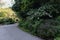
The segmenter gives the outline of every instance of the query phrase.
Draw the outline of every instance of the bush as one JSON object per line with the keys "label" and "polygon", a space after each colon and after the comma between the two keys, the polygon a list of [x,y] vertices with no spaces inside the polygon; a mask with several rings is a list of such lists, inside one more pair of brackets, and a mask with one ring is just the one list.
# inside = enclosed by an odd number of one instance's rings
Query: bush
{"label": "bush", "polygon": [[20,20],[19,19],[16,15],[15,12],[14,12],[9,8],[4,8],[6,9],[1,8],[0,11],[0,24],[11,24],[16,23]]}
{"label": "bush", "polygon": [[2,17],[6,16],[4,12],[0,12],[0,17]]}
{"label": "bush", "polygon": [[28,12],[26,14],[27,16],[25,17],[29,17],[29,16],[34,18],[34,16],[41,19],[41,18],[44,19],[53,19],[58,17],[59,15],[60,17],[60,11],[59,11],[57,7],[56,9],[57,3],[56,5],[54,4],[46,4],[46,5],[39,7],[41,8],[36,9],[32,9]]}
{"label": "bush", "polygon": [[59,22],[55,20],[51,20],[49,19],[50,20],[46,20],[38,26],[37,31],[37,36],[38,36],[45,39],[46,40],[54,40],[54,38],[60,33],[59,29],[60,31],[60,25],[59,27],[60,23]]}
{"label": "bush", "polygon": [[3,21],[4,18],[0,18],[0,24],[3,24],[4,23],[4,19]]}
{"label": "bush", "polygon": [[[54,40],[54,39],[60,32],[59,30],[60,30],[60,27],[59,27],[60,24],[59,21],[57,19],[58,16],[60,16],[60,12],[59,12],[58,8],[56,8],[57,5],[54,4],[46,4],[46,5],[42,6],[40,8],[37,9],[32,9],[30,11],[26,13],[27,16],[25,16],[26,18],[25,19],[23,18],[22,21],[20,21],[20,27],[23,28],[29,31],[31,33],[45,39],[45,40]],[[24,19],[24,20],[23,20]],[[59,28],[59,29],[58,29]]]}
{"label": "bush", "polygon": [[[59,18],[56,18],[60,16],[60,6],[59,6],[60,4],[58,4],[56,3],[56,0],[51,0],[51,2],[49,2],[50,0],[21,0],[19,1],[20,0],[16,1],[16,5],[13,8],[14,11],[19,12],[17,13],[23,19],[20,21],[20,27],[26,30],[28,30],[28,32],[32,33],[33,34],[45,39],[45,40],[54,40],[55,37],[56,37],[58,34],[60,34],[60,31],[59,30],[60,30],[60,26],[59,26],[60,24],[58,20],[60,20]],[[48,2],[48,3],[47,2]],[[16,6],[17,5],[17,6]],[[15,9],[16,8],[16,9]]]}
{"label": "bush", "polygon": [[8,19],[4,19],[5,24],[14,24],[16,22],[11,18],[6,18]]}
{"label": "bush", "polygon": [[33,22],[28,20],[29,21],[20,21],[19,27],[22,28],[23,28],[23,30],[28,32],[34,35],[36,35],[37,27],[42,21],[43,20],[38,21],[34,22],[36,21]]}
{"label": "bush", "polygon": [[0,24],[12,24],[16,22],[12,19],[10,18],[9,18],[0,18]]}
{"label": "bush", "polygon": [[58,16],[57,19],[60,23],[60,16]]}
{"label": "bush", "polygon": [[[40,7],[41,5],[46,3],[50,1],[48,0],[15,0],[16,2],[16,4],[11,8],[16,12],[20,12],[16,14],[19,14],[17,15],[23,18],[26,18],[27,14],[26,13],[31,9],[36,9]],[[23,14],[24,14],[24,15],[23,16]]]}
{"label": "bush", "polygon": [[50,0],[15,0],[16,2],[16,3],[12,8],[13,10],[18,11],[24,11],[25,13],[25,11],[30,9],[31,8],[38,8],[43,4],[44,4]]}
{"label": "bush", "polygon": [[[60,36],[60,30],[59,32],[60,28],[60,25],[59,27],[60,23],[56,20],[50,19],[46,20],[44,20],[34,21],[36,20],[32,21],[28,20],[30,21],[21,21],[20,23],[20,27],[24,29],[24,30],[32,34],[42,38],[46,40],[54,40],[55,37],[59,34]],[[28,30],[29,31],[27,31],[27,30]]]}
{"label": "bush", "polygon": [[[59,6],[60,8],[60,6],[57,5],[59,4],[46,4],[42,6],[37,9],[29,9],[29,11],[23,12],[18,13],[19,16],[20,14],[20,17],[24,18],[22,19],[27,19],[25,18],[29,16],[32,17],[33,15],[43,19],[52,19],[56,18],[60,15],[60,11],[59,12],[58,7],[60,9]],[[56,8],[57,6],[58,8]],[[23,16],[23,14],[24,14],[24,15]]]}

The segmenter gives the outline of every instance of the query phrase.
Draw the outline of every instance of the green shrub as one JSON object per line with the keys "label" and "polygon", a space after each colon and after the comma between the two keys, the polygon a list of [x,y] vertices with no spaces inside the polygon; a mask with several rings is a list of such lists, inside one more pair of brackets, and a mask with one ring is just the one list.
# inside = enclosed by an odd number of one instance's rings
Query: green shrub
{"label": "green shrub", "polygon": [[[46,40],[54,40],[55,37],[59,34],[60,34],[60,30],[59,32],[60,28],[60,24],[58,20],[60,20],[59,18],[60,14],[60,5],[59,7],[60,4],[58,4],[54,1],[56,0],[50,0],[55,2],[53,4],[52,2],[50,3],[49,0],[19,0],[21,1],[17,0],[19,1],[16,0],[16,4],[13,6],[13,10],[19,13],[17,13],[19,17],[20,16],[22,19],[20,22],[19,26],[24,29],[27,30],[29,31],[27,32],[31,32],[30,33],[38,36],[45,39]],[[49,3],[47,3],[48,1]],[[58,17],[58,18],[57,19],[57,17]]]}
{"label": "green shrub", "polygon": [[[18,13],[17,13],[19,17],[21,17],[25,19],[27,15],[26,13],[31,9],[36,9],[40,7],[41,5],[46,3],[50,1],[48,0],[15,0],[16,2],[16,4],[11,8],[16,12],[20,12]],[[23,16],[23,14],[24,14],[24,15]]]}
{"label": "green shrub", "polygon": [[41,19],[41,18],[44,19],[53,19],[58,17],[59,15],[60,17],[60,11],[59,11],[57,7],[56,9],[57,3],[56,5],[54,4],[47,4],[43,6],[42,6],[38,9],[32,9],[28,12],[26,14],[27,16],[25,17],[29,17],[29,16],[34,18],[34,16]]}
{"label": "green shrub", "polygon": [[0,17],[4,17],[5,15],[5,13],[4,12],[0,12]]}
{"label": "green shrub", "polygon": [[60,23],[60,16],[58,16],[57,19]]}
{"label": "green shrub", "polygon": [[[20,20],[20,27],[25,28],[23,29],[29,30],[29,32],[33,34],[38,36],[47,40],[54,40],[54,39],[60,32],[59,30],[60,30],[60,26],[59,27],[60,24],[58,20],[56,20],[59,15],[60,17],[60,11],[59,13],[58,8],[56,8],[55,4],[47,4],[43,6],[42,6],[38,9],[30,9],[30,11],[25,14],[28,16],[24,16],[27,18],[24,19],[23,17],[21,22]],[[58,29],[58,28],[59,28],[59,29]]]}
{"label": "green shrub", "polygon": [[6,18],[8,19],[4,19],[5,24],[14,24],[16,22],[11,18]]}
{"label": "green shrub", "polygon": [[0,18],[0,24],[4,24],[4,20],[3,19],[5,18]]}
{"label": "green shrub", "polygon": [[38,36],[47,40],[54,40],[55,37],[59,34],[60,34],[60,30],[59,32],[60,28],[60,25],[59,27],[60,23],[59,22],[55,20],[49,20],[51,19],[47,20],[46,20],[38,26],[37,31],[37,36]]}
{"label": "green shrub", "polygon": [[50,0],[15,0],[16,2],[16,3],[12,8],[13,10],[21,12],[21,11],[25,11],[24,12],[30,9],[31,8],[38,8],[43,4],[44,4]]}
{"label": "green shrub", "polygon": [[[27,19],[25,18],[29,16],[32,17],[33,15],[43,19],[45,19],[43,18],[47,19],[51,18],[50,19],[52,18],[53,19],[59,16],[60,15],[60,11],[57,9],[59,8],[59,9],[60,9],[60,8],[59,7],[60,7],[59,5],[57,8],[56,8],[58,4],[46,4],[42,6],[37,9],[29,9],[29,11],[23,12],[23,11],[19,13],[18,12],[18,17],[20,14],[20,17],[24,18],[22,19]],[[24,15],[23,16],[23,14],[24,14]]]}
{"label": "green shrub", "polygon": [[[19,19],[15,14],[15,12],[13,12],[10,8],[4,9],[1,8],[0,11],[0,24],[11,24],[16,23],[20,20]],[[10,12],[9,13],[9,11],[10,11]]]}
{"label": "green shrub", "polygon": [[0,18],[0,24],[12,24],[16,22],[11,18]]}
{"label": "green shrub", "polygon": [[33,21],[33,22],[29,20],[26,21],[22,20],[24,21],[20,21],[20,27],[26,30],[29,30],[27,31],[35,35],[37,34],[35,33],[38,25],[42,22],[42,20],[34,22],[36,21]]}
{"label": "green shrub", "polygon": [[39,20],[35,21],[36,20],[32,21],[28,20],[30,21],[21,21],[20,23],[20,27],[26,30],[28,30],[28,32],[29,32],[34,35],[35,35],[44,39],[48,40],[52,39],[50,40],[54,40],[55,37],[59,34],[60,36],[60,30],[59,32],[60,28],[60,25],[59,27],[60,23],[56,20],[50,19],[46,20],[41,20],[37,21]]}

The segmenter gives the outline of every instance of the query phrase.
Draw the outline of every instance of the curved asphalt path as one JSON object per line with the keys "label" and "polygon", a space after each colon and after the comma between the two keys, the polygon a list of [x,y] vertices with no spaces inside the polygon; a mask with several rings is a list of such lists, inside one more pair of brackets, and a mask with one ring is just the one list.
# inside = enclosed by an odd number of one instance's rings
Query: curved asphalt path
{"label": "curved asphalt path", "polygon": [[0,40],[42,40],[38,38],[27,33],[19,29],[18,29],[17,25],[19,24],[14,24],[10,25],[4,25],[2,26],[1,24],[0,29]]}

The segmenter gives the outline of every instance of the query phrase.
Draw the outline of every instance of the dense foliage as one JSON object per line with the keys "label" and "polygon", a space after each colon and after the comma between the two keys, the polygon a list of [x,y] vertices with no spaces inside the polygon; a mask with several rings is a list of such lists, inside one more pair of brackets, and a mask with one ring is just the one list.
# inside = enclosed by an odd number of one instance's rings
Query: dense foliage
{"label": "dense foliage", "polygon": [[[19,12],[18,14],[21,18],[21,14],[25,19],[25,17],[26,13],[31,9],[36,9],[40,7],[41,5],[46,3],[47,2],[49,1],[47,0],[15,0],[16,2],[16,3],[12,8],[14,11]],[[24,15],[23,16],[23,14],[24,14]],[[19,15],[19,14],[20,14],[20,15]]]}
{"label": "dense foliage", "polygon": [[[60,30],[59,32],[60,28],[60,22],[59,24],[60,20],[60,5],[57,1],[57,0],[56,1],[52,0],[22,0],[18,1],[16,0],[16,4],[11,8],[15,11],[16,11],[20,18],[21,18],[20,23],[20,27],[25,30],[29,32],[30,32],[30,33],[45,39],[46,40],[54,40],[55,37],[59,35],[60,35]],[[15,8],[16,8],[16,9],[15,10]]]}
{"label": "dense foliage", "polygon": [[47,0],[15,0],[16,2],[17,3],[13,6],[13,10],[14,9],[17,11],[26,11],[30,9],[31,8],[38,8],[43,4],[49,1]]}
{"label": "dense foliage", "polygon": [[1,8],[0,11],[0,24],[12,24],[17,22],[18,20],[18,18],[13,11],[9,8],[5,9]]}

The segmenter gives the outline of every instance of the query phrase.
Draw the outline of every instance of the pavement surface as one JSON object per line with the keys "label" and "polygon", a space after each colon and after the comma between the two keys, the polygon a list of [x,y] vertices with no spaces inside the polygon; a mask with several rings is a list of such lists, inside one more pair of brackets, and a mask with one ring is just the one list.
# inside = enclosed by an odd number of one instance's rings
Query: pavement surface
{"label": "pavement surface", "polygon": [[9,25],[1,25],[0,28],[0,40],[43,40],[35,36],[33,36],[21,30],[16,26],[19,24],[13,24]]}

